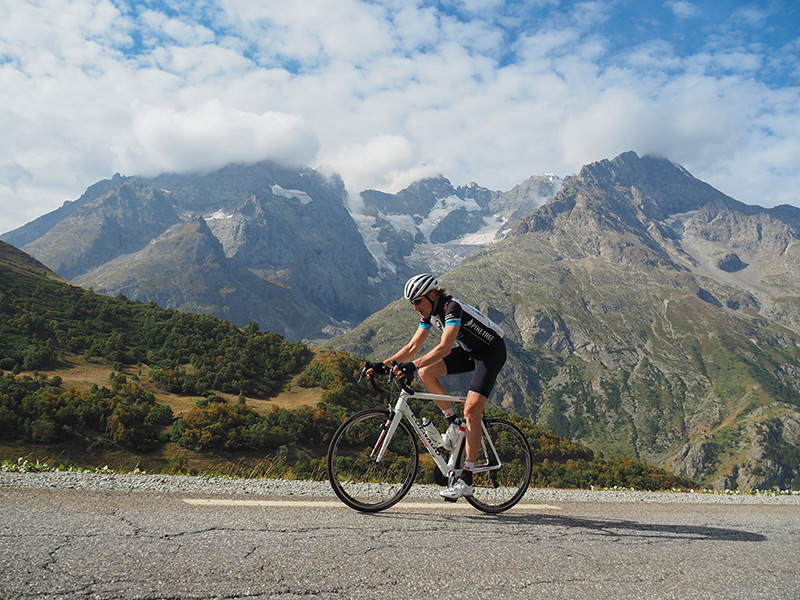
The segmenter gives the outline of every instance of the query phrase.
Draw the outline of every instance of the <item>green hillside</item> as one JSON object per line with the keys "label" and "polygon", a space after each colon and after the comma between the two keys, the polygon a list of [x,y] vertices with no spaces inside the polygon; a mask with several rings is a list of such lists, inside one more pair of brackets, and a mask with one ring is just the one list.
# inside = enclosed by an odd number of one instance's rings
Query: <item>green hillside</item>
{"label": "green hillside", "polygon": [[[12,469],[18,457],[84,468],[108,465],[113,469],[172,473],[211,472],[251,476],[324,478],[324,456],[329,438],[347,414],[386,402],[357,381],[360,361],[344,352],[316,351],[250,325],[242,329],[213,317],[161,309],[153,303],[134,302],[122,296],[108,297],[67,284],[33,262],[25,263],[14,247],[0,244],[0,440],[0,458]],[[696,483],[639,461],[624,458],[606,459],[587,448],[560,438],[521,417],[508,414],[528,435],[536,457],[533,485],[564,487],[614,486],[659,489],[698,487]],[[96,366],[96,380],[84,386],[70,379],[75,364]],[[298,395],[308,400],[301,407],[285,408],[286,397]],[[441,419],[431,404],[418,406],[421,415]],[[430,469],[420,473],[418,481],[432,481]]]}

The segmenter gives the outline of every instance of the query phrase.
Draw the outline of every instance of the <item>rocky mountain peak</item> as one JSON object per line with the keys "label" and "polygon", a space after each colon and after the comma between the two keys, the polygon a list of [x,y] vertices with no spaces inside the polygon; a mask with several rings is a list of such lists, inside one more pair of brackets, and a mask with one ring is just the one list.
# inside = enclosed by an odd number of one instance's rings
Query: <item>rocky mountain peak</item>
{"label": "rocky mountain peak", "polygon": [[46,264],[64,278],[70,279],[94,267],[105,263],[121,255],[137,251],[168,228],[180,220],[163,193],[142,181],[134,178],[123,178],[117,185],[95,199],[89,196],[73,210],[62,212],[60,220],[39,237],[24,246],[24,250]]}
{"label": "rocky mountain peak", "polygon": [[441,176],[434,178],[427,178],[416,182],[395,194],[388,193],[375,190],[365,190],[360,194],[363,205],[363,213],[373,216],[384,215],[403,215],[411,217],[427,215],[440,200],[457,194],[449,180]]}
{"label": "rocky mountain peak", "polygon": [[[33,227],[26,227],[5,237],[30,240],[22,248],[67,278],[109,294],[122,292],[139,299],[152,299],[170,307],[184,306],[178,296],[190,288],[195,295],[192,306],[243,325],[254,318],[247,303],[232,302],[218,291],[229,287],[222,283],[226,273],[239,279],[236,287],[245,297],[256,293],[266,283],[292,291],[281,295],[292,307],[313,306],[319,318],[305,317],[305,323],[285,323],[280,326],[262,313],[260,326],[312,335],[314,323],[318,334],[333,321],[358,320],[383,298],[373,285],[377,270],[345,206],[345,190],[340,178],[324,176],[310,169],[293,170],[268,162],[249,165],[231,165],[214,172],[194,174],[166,174],[151,178],[117,177],[92,187],[81,199],[53,212]],[[303,320],[298,311],[275,308],[272,312]],[[190,287],[185,275],[190,272],[206,280]],[[170,276],[184,284],[169,285]],[[134,294],[132,281],[139,286]]]}
{"label": "rocky mountain peak", "polygon": [[661,220],[670,215],[696,210],[709,203],[732,204],[737,202],[709,185],[693,177],[687,170],[665,158],[654,156],[639,157],[635,152],[626,152],[611,160],[603,160],[584,166],[577,177],[578,184],[587,190],[605,190],[599,197],[613,204],[613,209],[622,214],[631,210],[641,212],[648,218]]}

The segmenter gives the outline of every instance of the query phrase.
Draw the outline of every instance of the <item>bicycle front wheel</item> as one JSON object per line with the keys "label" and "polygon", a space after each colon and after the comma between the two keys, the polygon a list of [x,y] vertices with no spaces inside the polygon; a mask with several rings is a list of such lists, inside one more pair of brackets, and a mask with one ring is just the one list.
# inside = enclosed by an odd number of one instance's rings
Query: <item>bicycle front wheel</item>
{"label": "bicycle front wheel", "polygon": [[342,424],[335,433],[329,445],[327,460],[327,473],[334,492],[344,503],[354,509],[366,512],[377,512],[393,506],[407,493],[414,481],[418,464],[418,451],[414,435],[406,423],[401,421],[394,433],[387,450],[379,462],[373,458],[389,427],[392,415],[389,410],[371,409],[355,414]]}
{"label": "bicycle front wheel", "polygon": [[[499,513],[512,507],[520,500],[527,490],[531,476],[532,460],[529,444],[520,429],[508,421],[496,419],[485,419],[486,430],[483,434],[476,469],[489,466],[490,470],[475,472],[474,477],[474,494],[470,497],[466,497],[467,501],[477,509],[490,513]],[[461,462],[463,464],[463,449]]]}

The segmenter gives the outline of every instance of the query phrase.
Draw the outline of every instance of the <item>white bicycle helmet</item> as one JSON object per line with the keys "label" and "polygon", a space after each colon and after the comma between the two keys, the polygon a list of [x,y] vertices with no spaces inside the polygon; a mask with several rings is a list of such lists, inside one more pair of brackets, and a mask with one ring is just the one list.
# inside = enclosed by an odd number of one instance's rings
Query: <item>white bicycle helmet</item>
{"label": "white bicycle helmet", "polygon": [[404,297],[408,300],[413,300],[423,296],[438,287],[438,282],[436,277],[429,273],[423,273],[410,278],[405,285],[404,292]]}

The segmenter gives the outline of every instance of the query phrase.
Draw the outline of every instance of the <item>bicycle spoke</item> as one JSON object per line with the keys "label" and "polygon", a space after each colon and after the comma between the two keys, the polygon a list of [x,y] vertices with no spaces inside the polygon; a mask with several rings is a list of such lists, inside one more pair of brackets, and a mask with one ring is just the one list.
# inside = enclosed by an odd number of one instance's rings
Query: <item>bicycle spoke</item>
{"label": "bicycle spoke", "polygon": [[378,462],[374,459],[387,431],[387,410],[369,410],[357,414],[346,421],[334,435],[329,449],[327,466],[330,483],[338,497],[349,506],[355,509],[370,512],[384,510],[399,501],[413,484],[418,462],[418,456],[415,438],[405,423],[401,422],[397,428],[382,459]]}
{"label": "bicycle spoke", "polygon": [[[527,489],[530,480],[532,463],[530,450],[523,434],[518,428],[509,422],[501,420],[487,420],[486,425],[489,436],[488,440],[484,434],[474,476],[475,491],[473,496],[466,499],[475,507],[486,512],[501,512],[515,505],[522,497]],[[485,470],[480,469],[498,465],[498,458],[500,465],[499,469]]]}

